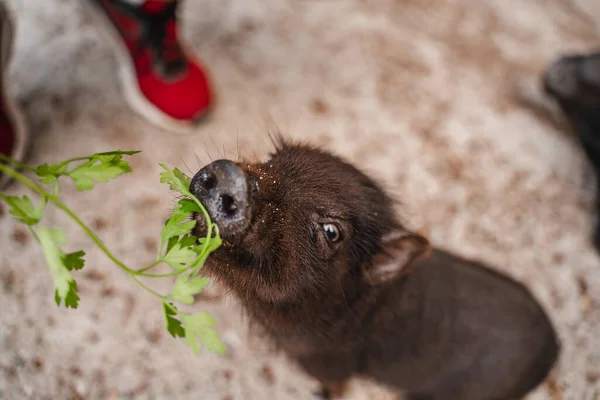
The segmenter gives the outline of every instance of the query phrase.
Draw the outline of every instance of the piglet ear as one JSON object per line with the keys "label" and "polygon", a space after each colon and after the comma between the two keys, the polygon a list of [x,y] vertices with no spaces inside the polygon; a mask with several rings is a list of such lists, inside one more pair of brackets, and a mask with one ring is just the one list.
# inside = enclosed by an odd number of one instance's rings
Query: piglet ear
{"label": "piglet ear", "polygon": [[426,238],[416,233],[402,230],[395,230],[388,233],[382,237],[382,251],[375,256],[371,264],[363,269],[363,276],[366,282],[372,285],[378,285],[392,281],[408,273],[412,264],[415,260],[429,252],[430,248],[430,244]]}

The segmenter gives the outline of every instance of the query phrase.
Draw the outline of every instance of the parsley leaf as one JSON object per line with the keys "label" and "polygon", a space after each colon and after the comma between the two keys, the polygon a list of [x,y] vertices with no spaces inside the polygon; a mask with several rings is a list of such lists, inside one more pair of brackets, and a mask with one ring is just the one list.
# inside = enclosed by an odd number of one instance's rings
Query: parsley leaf
{"label": "parsley leaf", "polygon": [[187,247],[193,246],[197,243],[198,239],[196,236],[189,234],[188,235],[184,235],[179,241],[179,242],[182,246]]}
{"label": "parsley leaf", "polygon": [[46,204],[45,198],[42,198],[40,202],[37,206],[34,206],[28,196],[24,195],[22,197],[14,196],[8,196],[2,195],[2,197],[9,206],[9,213],[20,222],[30,226],[39,223],[43,216]]}
{"label": "parsley leaf", "polygon": [[210,238],[204,249],[207,238],[199,238],[200,245],[194,246],[193,251],[199,255],[195,261],[189,267],[194,268],[190,275],[194,276],[199,271],[210,254],[222,245],[222,240],[220,236],[215,236],[217,237]]}
{"label": "parsley leaf", "polygon": [[127,166],[125,167],[119,164],[106,163],[96,164],[96,160],[92,160],[78,166],[68,173],[75,183],[77,190],[84,191],[93,189],[95,183],[105,183],[112,179],[117,177],[126,172],[131,172],[131,169],[126,162]]}
{"label": "parsley leaf", "polygon": [[[75,280],[71,280],[69,283],[69,290],[64,300],[66,307],[77,308],[79,303],[80,298],[77,293],[77,284]],[[55,290],[55,300],[56,304],[60,306],[61,299],[58,293],[58,290]]]}
{"label": "parsley leaf", "polygon": [[[52,184],[56,183],[59,177],[65,175],[69,175],[76,183],[78,190],[88,190],[93,188],[94,182],[104,183],[109,180],[124,173],[132,171],[128,162],[122,160],[124,155],[134,155],[141,151],[119,151],[114,151],[94,154],[88,157],[82,157],[64,161],[59,164],[47,163],[41,165],[35,168],[35,172],[40,178],[40,182],[44,184]],[[71,163],[85,161],[85,163],[78,166],[67,173],[68,167]]]}
{"label": "parsley leaf", "polygon": [[200,244],[194,247],[194,251],[198,253],[202,253],[205,243],[206,245],[206,255],[207,255],[215,250],[222,245],[222,240],[218,235],[217,237],[213,237],[208,240],[208,244],[206,244],[207,240],[208,239],[204,237],[197,240]]}
{"label": "parsley leaf", "polygon": [[226,352],[225,346],[220,340],[217,332],[213,328],[216,324],[216,320],[207,312],[202,312],[192,315],[180,315],[185,329],[185,341],[193,350],[197,354],[199,354],[201,347],[198,337],[201,339],[207,349],[220,355],[224,355]]}
{"label": "parsley leaf", "polygon": [[58,228],[52,228],[40,227],[38,230],[38,236],[48,265],[54,276],[55,288],[55,299],[58,306],[63,299],[65,302],[65,306],[75,308],[77,307],[79,298],[77,294],[77,286],[74,281],[70,272],[64,262],[64,254],[59,246],[66,244],[67,240],[63,231]]}
{"label": "parsley leaf", "polygon": [[101,165],[108,166],[115,166],[119,168],[124,172],[132,172],[132,169],[127,161],[122,160],[123,156],[121,152],[110,152],[106,153],[102,153],[94,154],[91,158],[91,160],[96,161],[100,161]]}
{"label": "parsley leaf", "polygon": [[177,236],[170,238],[167,243],[167,245],[166,252],[168,253],[173,247],[173,246],[179,242],[179,237]]}
{"label": "parsley leaf", "polygon": [[183,247],[181,243],[177,243],[167,252],[165,256],[159,260],[168,264],[168,265],[177,270],[181,270],[187,264],[193,261],[196,257],[196,253],[191,249],[187,247]]}
{"label": "parsley leaf", "polygon": [[63,255],[63,262],[65,266],[69,271],[76,270],[81,270],[84,266],[85,260],[82,258],[86,255],[84,251],[79,251]]}
{"label": "parsley leaf", "polygon": [[169,184],[171,189],[180,193],[187,195],[189,194],[189,188],[191,180],[190,178],[177,168],[171,170],[165,165],[161,163],[160,165],[165,171],[160,174],[161,177],[160,182]]}
{"label": "parsley leaf", "polygon": [[186,333],[181,323],[182,322],[175,317],[179,314],[172,309],[178,310],[172,303],[167,304],[167,303],[163,301],[163,311],[165,319],[166,328],[171,335],[175,338],[179,336],[180,337],[185,337]]}
{"label": "parsley leaf", "polygon": [[194,212],[202,212],[201,208],[198,205],[194,200],[186,198],[183,198],[185,199],[181,199],[178,203],[178,206],[181,211],[187,214],[190,214]]}
{"label": "parsley leaf", "polygon": [[55,164],[50,163],[50,164],[45,163],[39,166],[35,169],[35,173],[40,177],[40,182],[44,184],[53,184],[57,182],[58,178],[66,173],[67,169],[67,163]]}
{"label": "parsley leaf", "polygon": [[168,240],[173,237],[177,237],[189,233],[194,227],[197,221],[189,220],[185,222],[188,218],[188,215],[179,211],[175,210],[172,215],[167,221],[161,233],[161,238],[162,242],[166,242]]}
{"label": "parsley leaf", "polygon": [[171,297],[185,304],[193,304],[194,300],[193,296],[198,294],[208,285],[209,281],[207,278],[201,277],[197,277],[190,280],[184,273],[178,276],[172,291]]}

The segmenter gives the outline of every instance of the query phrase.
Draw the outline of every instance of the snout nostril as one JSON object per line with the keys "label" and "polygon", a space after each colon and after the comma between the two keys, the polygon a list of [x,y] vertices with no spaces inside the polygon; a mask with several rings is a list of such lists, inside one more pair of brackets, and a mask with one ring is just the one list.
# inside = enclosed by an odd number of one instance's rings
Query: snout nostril
{"label": "snout nostril", "polygon": [[204,178],[202,183],[203,187],[207,190],[209,190],[213,189],[216,185],[216,180],[214,176],[210,175],[207,175],[202,178]]}
{"label": "snout nostril", "polygon": [[223,210],[228,216],[232,216],[236,213],[238,208],[233,197],[229,195],[222,195],[221,198],[222,206]]}

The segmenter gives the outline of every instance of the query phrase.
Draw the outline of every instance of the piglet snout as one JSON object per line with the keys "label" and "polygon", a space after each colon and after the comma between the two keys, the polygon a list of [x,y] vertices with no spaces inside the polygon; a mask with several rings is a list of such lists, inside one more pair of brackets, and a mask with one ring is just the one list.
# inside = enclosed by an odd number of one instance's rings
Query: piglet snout
{"label": "piglet snout", "polygon": [[228,160],[217,160],[198,171],[191,181],[190,188],[191,193],[201,201],[207,210],[212,220],[216,223],[223,238],[230,239],[244,233],[248,226],[251,219],[251,206],[247,176],[243,170],[233,162]]}

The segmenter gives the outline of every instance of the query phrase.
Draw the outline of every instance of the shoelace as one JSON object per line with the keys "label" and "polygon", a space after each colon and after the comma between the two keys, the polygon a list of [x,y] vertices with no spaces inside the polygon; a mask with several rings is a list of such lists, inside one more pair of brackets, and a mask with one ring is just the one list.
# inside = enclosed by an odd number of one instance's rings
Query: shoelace
{"label": "shoelace", "polygon": [[143,29],[140,46],[143,46],[144,42],[148,43],[161,61],[163,61],[163,67],[166,73],[175,73],[185,67],[185,56],[179,43],[173,35],[169,34],[169,24],[175,20],[179,1],[172,1],[167,4],[162,12],[154,14],[143,14],[139,16],[142,21]]}
{"label": "shoelace", "polygon": [[119,13],[123,13],[129,18],[136,20],[139,24],[141,29],[141,33],[136,46],[132,51],[132,56],[137,59],[142,56],[145,50],[149,47],[154,54],[158,61],[161,72],[168,76],[175,74],[185,68],[186,64],[185,54],[176,38],[169,34],[169,24],[174,22],[176,18],[176,12],[179,4],[179,0],[172,1],[165,4],[165,8],[161,12],[151,13],[145,12],[141,7],[126,3],[120,0],[110,1],[110,4],[117,9]]}

